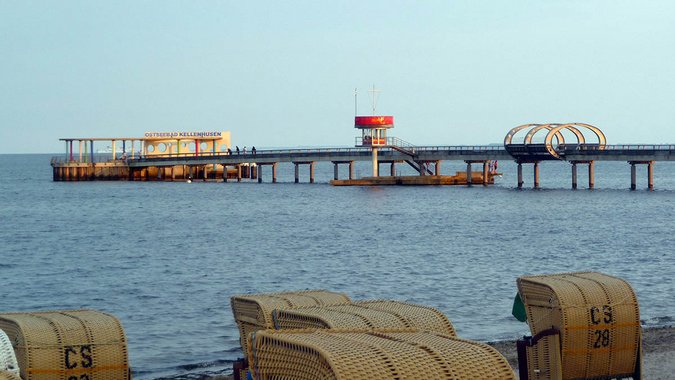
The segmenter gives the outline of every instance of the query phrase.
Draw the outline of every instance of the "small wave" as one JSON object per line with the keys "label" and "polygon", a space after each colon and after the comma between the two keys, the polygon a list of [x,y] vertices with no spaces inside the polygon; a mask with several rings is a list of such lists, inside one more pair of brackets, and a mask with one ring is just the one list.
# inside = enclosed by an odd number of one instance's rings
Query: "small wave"
{"label": "small wave", "polygon": [[658,317],[654,317],[646,320],[642,320],[640,321],[643,326],[648,327],[659,327],[670,326],[675,320],[673,317],[667,316],[662,316]]}

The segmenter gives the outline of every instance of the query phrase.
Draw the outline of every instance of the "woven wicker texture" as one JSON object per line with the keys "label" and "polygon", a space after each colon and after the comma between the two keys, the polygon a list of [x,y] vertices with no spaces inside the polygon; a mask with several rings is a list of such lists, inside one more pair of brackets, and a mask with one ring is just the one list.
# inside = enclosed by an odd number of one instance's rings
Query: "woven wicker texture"
{"label": "woven wicker texture", "polygon": [[421,331],[430,331],[448,335],[455,336],[455,332],[450,322],[446,316],[437,310],[429,307],[394,301],[366,301],[348,305],[327,306],[273,311],[274,327],[279,330],[290,329],[333,328],[366,330],[376,328],[415,328]]}
{"label": "woven wicker texture", "polygon": [[11,343],[8,337],[3,330],[0,330],[0,371],[12,372],[18,375],[19,373],[19,368],[17,360]]}
{"label": "woven wicker texture", "polygon": [[373,332],[358,332],[339,330],[258,331],[250,336],[249,360],[254,378],[258,380],[282,379],[289,380],[307,380],[328,379],[343,380],[366,379],[373,380],[398,379],[515,379],[515,375],[504,357],[493,348],[487,345],[429,332],[415,332],[411,329]]}
{"label": "woven wicker texture", "polygon": [[536,345],[526,348],[528,367],[528,380],[562,380],[562,366],[560,352],[560,336],[556,334],[544,337],[539,340]]}
{"label": "woven wicker texture", "polygon": [[1,371],[0,369],[0,380],[20,380],[22,379],[18,375],[13,372],[7,371]]}
{"label": "woven wicker texture", "polygon": [[304,291],[275,293],[255,294],[233,296],[231,299],[231,305],[234,317],[238,325],[240,333],[240,340],[244,354],[247,352],[247,337],[249,333],[263,329],[270,329],[274,328],[272,312],[275,310],[282,310],[301,307],[330,306],[335,305],[350,304],[351,300],[347,295],[323,290],[310,290]]}
{"label": "woven wicker texture", "polygon": [[634,292],[628,283],[621,279],[596,272],[579,272],[537,276],[520,277],[517,282],[520,295],[526,307],[528,322],[533,335],[552,327],[561,331],[561,355],[563,379],[589,378],[628,375],[634,373],[641,343],[641,333],[638,302]]}
{"label": "woven wicker texture", "polygon": [[6,332],[12,342],[19,364],[23,380],[79,379],[100,380],[130,380],[126,339],[121,324],[114,316],[91,310],[75,310],[73,311],[60,311],[0,314],[0,328]]}

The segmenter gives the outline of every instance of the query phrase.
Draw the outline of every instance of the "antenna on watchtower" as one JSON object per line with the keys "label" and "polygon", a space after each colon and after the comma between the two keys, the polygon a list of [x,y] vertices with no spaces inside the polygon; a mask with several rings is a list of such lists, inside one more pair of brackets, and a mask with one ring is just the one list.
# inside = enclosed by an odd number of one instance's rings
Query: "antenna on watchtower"
{"label": "antenna on watchtower", "polygon": [[359,115],[358,114],[357,107],[357,89],[356,87],[354,91],[355,103],[355,116]]}
{"label": "antenna on watchtower", "polygon": [[376,89],[375,85],[373,85],[373,89],[368,91],[372,93],[372,112],[373,116],[376,115],[377,95],[382,90]]}

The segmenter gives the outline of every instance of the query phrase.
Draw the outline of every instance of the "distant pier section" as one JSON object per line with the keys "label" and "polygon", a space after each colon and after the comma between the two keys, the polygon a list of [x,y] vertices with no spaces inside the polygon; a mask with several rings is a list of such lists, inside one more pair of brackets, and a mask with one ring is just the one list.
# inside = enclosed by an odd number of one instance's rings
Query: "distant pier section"
{"label": "distant pier section", "polygon": [[[454,146],[450,145],[417,146],[386,134],[393,125],[393,117],[356,117],[354,126],[362,132],[353,148],[281,149],[268,150],[232,149],[229,132],[146,132],[141,138],[63,138],[66,154],[52,158],[53,181],[125,180],[138,181],[240,181],[250,179],[275,183],[278,179],[278,164],[291,162],[294,166],[294,183],[300,182],[301,167],[308,169],[310,184],[315,182],[315,166],[317,162],[331,162],[334,166],[334,184],[343,185],[352,180],[354,185],[367,185],[362,177],[355,182],[354,165],[355,161],[372,161],[374,175],[366,178],[375,184],[450,184],[451,181],[441,181],[441,166],[444,161],[463,161],[467,171],[458,173],[466,185],[490,185],[497,161],[512,160],[518,165],[516,184],[517,188],[524,188],[523,166],[533,166],[532,188],[540,188],[539,164],[545,160],[569,164],[571,168],[571,188],[578,189],[578,169],[580,165],[587,167],[588,189],[595,188],[595,161],[625,161],[629,164],[630,189],[637,189],[637,166],[644,165],[647,169],[647,189],[654,189],[654,168],[657,161],[675,161],[675,145],[608,145],[603,131],[587,123],[524,124],[511,129],[506,135],[503,145]],[[410,166],[424,179],[395,180],[398,164]],[[340,167],[347,167],[347,173],[340,175]],[[382,172],[382,164],[390,170]]]}

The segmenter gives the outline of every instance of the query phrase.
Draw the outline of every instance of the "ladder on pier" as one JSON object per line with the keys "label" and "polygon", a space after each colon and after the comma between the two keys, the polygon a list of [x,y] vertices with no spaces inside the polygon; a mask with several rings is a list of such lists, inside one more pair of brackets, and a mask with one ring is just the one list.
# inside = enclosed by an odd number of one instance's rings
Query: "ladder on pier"
{"label": "ladder on pier", "polygon": [[422,173],[424,172],[429,175],[434,175],[434,173],[429,169],[427,165],[419,163],[415,160],[416,154],[414,145],[399,138],[395,137],[389,137],[387,143],[388,146],[393,149],[407,155],[412,158],[404,161],[418,172]]}

